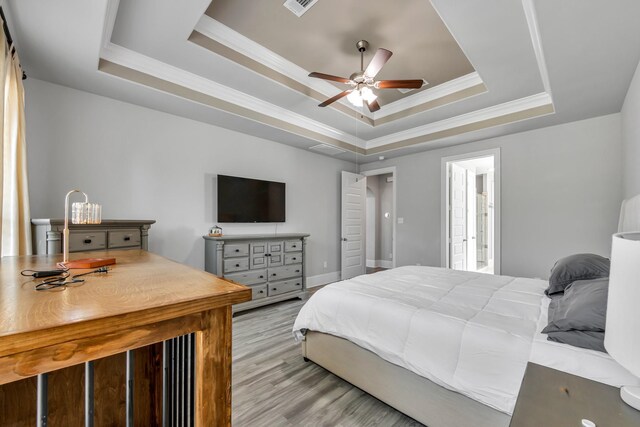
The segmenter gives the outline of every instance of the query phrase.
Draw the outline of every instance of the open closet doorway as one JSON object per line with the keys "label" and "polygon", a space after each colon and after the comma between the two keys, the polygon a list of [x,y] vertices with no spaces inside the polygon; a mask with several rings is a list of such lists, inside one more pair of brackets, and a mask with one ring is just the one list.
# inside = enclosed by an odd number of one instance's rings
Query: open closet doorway
{"label": "open closet doorway", "polygon": [[364,172],[360,175],[342,171],[342,237],[341,274],[342,280],[358,275],[395,267],[396,263],[396,194],[395,167],[391,167]]}
{"label": "open closet doorway", "polygon": [[366,216],[366,268],[369,273],[395,267],[394,230],[395,221],[394,172],[384,169],[365,172],[367,183]]}
{"label": "open closet doorway", "polygon": [[442,225],[443,243],[442,254],[443,266],[452,269],[496,274],[500,274],[500,186],[499,149],[445,158],[442,159],[443,179],[442,177],[443,203]]}

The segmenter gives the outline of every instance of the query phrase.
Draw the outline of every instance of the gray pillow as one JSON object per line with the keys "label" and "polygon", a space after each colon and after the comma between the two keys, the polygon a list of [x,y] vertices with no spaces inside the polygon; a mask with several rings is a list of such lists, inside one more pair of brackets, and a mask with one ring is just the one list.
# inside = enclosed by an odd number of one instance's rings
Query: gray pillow
{"label": "gray pillow", "polygon": [[604,279],[584,280],[575,281],[566,288],[563,296],[550,302],[548,314],[548,325],[541,331],[544,333],[575,330],[584,331],[596,331],[603,332],[605,328],[609,278]]}
{"label": "gray pillow", "polygon": [[592,331],[579,331],[573,330],[571,331],[566,331],[550,332],[548,335],[548,340],[568,344],[573,346],[607,353],[604,344],[604,332]]}
{"label": "gray pillow", "polygon": [[586,280],[609,277],[610,263],[609,259],[603,257],[595,254],[576,254],[558,260],[552,268],[549,280],[549,286],[545,292],[548,295],[563,292],[567,286],[577,280]]}

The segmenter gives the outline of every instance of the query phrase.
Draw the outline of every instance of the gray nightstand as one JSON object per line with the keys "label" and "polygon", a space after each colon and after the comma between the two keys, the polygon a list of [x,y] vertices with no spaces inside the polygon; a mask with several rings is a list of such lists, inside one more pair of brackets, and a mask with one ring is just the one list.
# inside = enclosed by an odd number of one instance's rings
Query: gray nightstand
{"label": "gray nightstand", "polygon": [[618,388],[610,386],[560,371],[532,363],[528,363],[511,422],[509,427],[582,427],[581,420],[586,419],[594,422],[597,427],[640,427],[640,412],[630,407],[621,400]]}

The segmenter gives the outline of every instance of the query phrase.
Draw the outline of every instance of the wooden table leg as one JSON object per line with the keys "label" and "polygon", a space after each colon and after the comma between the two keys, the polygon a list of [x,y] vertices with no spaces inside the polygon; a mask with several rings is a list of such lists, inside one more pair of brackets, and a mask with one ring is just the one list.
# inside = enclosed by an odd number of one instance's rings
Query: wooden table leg
{"label": "wooden table leg", "polygon": [[227,306],[202,313],[202,330],[195,333],[196,346],[195,357],[195,422],[196,427],[223,426],[231,426],[231,337],[232,317],[231,306]]}

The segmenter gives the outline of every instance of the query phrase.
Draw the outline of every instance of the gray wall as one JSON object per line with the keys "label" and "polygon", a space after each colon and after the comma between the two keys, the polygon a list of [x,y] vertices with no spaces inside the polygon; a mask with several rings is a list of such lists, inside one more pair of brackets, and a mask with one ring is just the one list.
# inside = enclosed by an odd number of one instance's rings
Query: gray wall
{"label": "gray wall", "polygon": [[608,255],[610,251],[610,235],[616,231],[622,192],[621,126],[620,113],[452,147],[419,153],[364,165],[363,169],[374,169],[396,165],[397,217],[404,217],[404,224],[397,224],[397,265],[419,264],[441,266],[441,158],[448,156],[500,147],[502,172],[502,274],[529,277],[548,277],[548,272],[557,258],[576,252],[591,252]]}
{"label": "gray wall", "polygon": [[637,68],[626,96],[622,111],[623,158],[624,184],[624,197],[627,198],[640,194],[640,63]]}
{"label": "gray wall", "polygon": [[[202,237],[216,222],[215,178],[218,173],[287,182],[287,222],[277,226],[277,232],[307,232],[311,234],[308,244],[308,275],[314,275],[340,271],[340,170],[354,171],[353,164],[191,120],[30,78],[25,83],[31,212],[33,217],[62,217],[64,212],[64,196],[69,189],[78,188],[86,192],[92,200],[103,204],[103,218],[156,219],[150,233],[150,250],[175,260],[200,268],[204,265],[204,246]],[[240,225],[222,224],[225,234],[275,232],[276,225],[252,224]],[[323,261],[328,261],[328,268],[323,268]]]}

